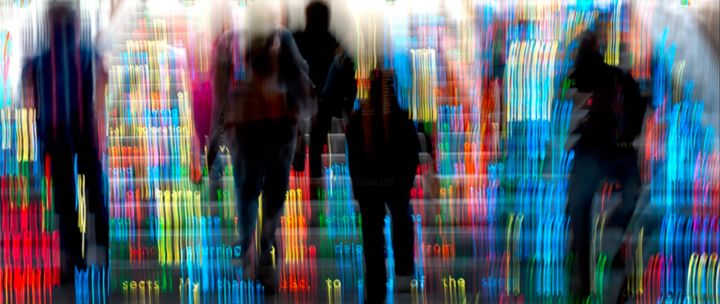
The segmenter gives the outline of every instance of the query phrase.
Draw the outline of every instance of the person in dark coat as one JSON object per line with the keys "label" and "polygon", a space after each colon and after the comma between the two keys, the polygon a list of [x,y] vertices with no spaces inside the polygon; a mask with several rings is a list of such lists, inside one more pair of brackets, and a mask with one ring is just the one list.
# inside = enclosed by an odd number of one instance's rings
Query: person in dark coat
{"label": "person in dark coat", "polygon": [[419,141],[415,126],[409,119],[408,113],[400,108],[394,92],[394,75],[392,71],[374,70],[372,76],[369,100],[363,101],[359,109],[350,115],[350,121],[346,132],[348,161],[353,187],[353,193],[359,204],[362,220],[362,230],[366,268],[365,283],[368,303],[381,303],[385,300],[387,289],[386,284],[387,280],[385,263],[386,247],[383,232],[386,206],[390,210],[392,230],[392,244],[398,290],[409,291],[410,279],[414,271],[412,210],[410,204],[410,195],[419,161]]}
{"label": "person in dark coat", "polygon": [[[606,223],[606,227],[616,227],[625,230],[633,215],[641,187],[640,172],[638,166],[637,150],[632,143],[641,132],[644,116],[647,104],[640,94],[639,87],[632,76],[617,68],[606,64],[600,54],[597,36],[591,32],[583,33],[573,72],[570,76],[578,92],[574,98],[579,101],[580,107],[588,108],[588,115],[574,132],[579,133],[580,137],[573,147],[575,157],[569,179],[568,192],[568,212],[571,222],[572,246],[575,256],[574,276],[572,289],[576,296],[583,298],[590,296],[591,287],[590,272],[591,262],[590,258],[592,211],[592,200],[602,181],[617,182],[621,186],[622,202]],[[622,264],[622,257],[616,257],[612,264]]]}
{"label": "person in dark coat", "polygon": [[325,86],[329,71],[337,52],[339,45],[334,36],[329,32],[330,12],[328,5],[321,1],[315,0],[308,4],[305,11],[306,23],[305,30],[294,34],[299,50],[309,66],[309,76],[318,91],[318,112],[312,119],[311,123],[309,156],[310,176],[312,180],[311,199],[317,199],[323,170],[322,155],[324,147],[327,143],[327,137],[330,130],[333,116],[341,117],[342,113],[333,112],[331,103],[322,97],[321,93]]}
{"label": "person in dark coat", "polygon": [[78,221],[78,213],[84,210],[79,205],[83,197],[88,211],[95,214],[96,241],[101,255],[107,257],[108,233],[108,214],[103,195],[102,170],[100,155],[96,107],[94,103],[95,89],[95,71],[99,61],[93,48],[80,43],[80,23],[74,6],[60,2],[52,2],[48,9],[49,48],[27,62],[23,66],[23,82],[25,98],[34,101],[38,111],[38,138],[39,150],[49,164],[52,187],[51,199],[59,219],[61,258],[61,282],[73,282],[75,268],[84,269],[86,265],[86,249],[90,244],[78,226],[91,226]]}

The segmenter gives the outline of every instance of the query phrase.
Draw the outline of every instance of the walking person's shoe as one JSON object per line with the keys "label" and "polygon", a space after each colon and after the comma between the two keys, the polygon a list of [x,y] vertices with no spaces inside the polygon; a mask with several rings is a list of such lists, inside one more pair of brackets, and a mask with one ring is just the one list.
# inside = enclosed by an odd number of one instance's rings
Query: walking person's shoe
{"label": "walking person's shoe", "polygon": [[265,295],[274,295],[277,293],[279,284],[279,278],[277,272],[277,266],[275,262],[275,251],[273,246],[271,249],[262,253],[261,254],[258,272],[257,279],[264,287],[264,291]]}

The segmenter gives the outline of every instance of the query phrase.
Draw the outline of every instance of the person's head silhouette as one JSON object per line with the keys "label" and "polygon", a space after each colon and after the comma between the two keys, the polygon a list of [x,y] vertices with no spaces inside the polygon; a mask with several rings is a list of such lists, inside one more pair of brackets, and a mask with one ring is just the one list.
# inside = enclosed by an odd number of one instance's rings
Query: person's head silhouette
{"label": "person's head silhouette", "polygon": [[280,27],[279,20],[279,15],[276,7],[267,3],[259,3],[257,2],[249,7],[247,29],[247,57],[250,69],[254,75],[263,77],[268,76],[277,69],[275,57],[279,51],[279,41],[276,34]]}
{"label": "person's head silhouette", "polygon": [[577,59],[577,63],[582,63],[588,60],[590,60],[599,55],[599,46],[598,37],[596,33],[591,31],[585,31],[580,37]]}
{"label": "person's head silhouette", "polygon": [[54,1],[48,4],[47,15],[48,19],[48,30],[51,35],[51,40],[54,45],[77,46],[80,42],[80,23],[74,6],[70,3],[66,1]]}
{"label": "person's head silhouette", "polygon": [[306,8],[305,12],[306,22],[306,30],[316,32],[323,32],[328,30],[330,21],[329,8],[324,2],[315,0],[310,3]]}
{"label": "person's head silhouette", "polygon": [[588,30],[579,37],[579,46],[575,60],[573,76],[577,88],[581,91],[593,91],[598,81],[598,70],[603,66],[603,58],[599,50],[599,44],[597,34]]}

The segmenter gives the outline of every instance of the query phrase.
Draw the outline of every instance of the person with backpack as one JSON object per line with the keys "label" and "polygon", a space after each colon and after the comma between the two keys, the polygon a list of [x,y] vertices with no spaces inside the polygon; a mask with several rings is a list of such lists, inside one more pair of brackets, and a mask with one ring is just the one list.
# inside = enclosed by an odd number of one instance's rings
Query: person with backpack
{"label": "person with backpack", "polygon": [[[575,156],[569,179],[568,192],[568,212],[571,223],[572,247],[575,257],[575,264],[571,289],[582,300],[591,295],[590,267],[595,264],[590,258],[593,197],[602,181],[616,182],[622,187],[621,191],[622,201],[616,211],[606,222],[606,227],[616,227],[625,231],[633,215],[641,186],[640,173],[638,165],[638,152],[632,143],[641,132],[647,103],[640,93],[638,84],[628,73],[605,63],[599,51],[598,39],[595,33],[587,32],[582,35],[573,71],[570,77],[574,82],[577,92],[574,97],[577,104],[587,109],[587,114],[574,131],[580,137],[573,147]],[[612,264],[617,265],[624,263],[623,257],[616,257]]]}
{"label": "person with backpack", "polygon": [[[392,71],[375,69],[371,75],[370,98],[360,103],[360,109],[350,114],[350,120],[346,132],[349,171],[352,181],[353,193],[359,204],[362,221],[363,249],[366,267],[364,284],[367,294],[366,303],[382,303],[386,300],[387,286],[387,278],[385,260],[386,253],[394,257],[395,269],[395,291],[408,292],[414,269],[414,239],[410,193],[413,186],[419,158],[420,145],[416,129],[407,112],[400,108],[394,89],[395,78]],[[386,205],[390,212],[392,232],[392,244],[386,244],[383,232],[386,214]],[[386,248],[393,248],[391,252]]]}
{"label": "person with backpack", "polygon": [[[308,67],[300,55],[290,32],[280,26],[275,12],[256,3],[248,9],[248,29],[242,32],[232,31],[224,33],[217,44],[213,70],[213,90],[214,94],[213,119],[213,137],[224,132],[230,142],[230,146],[236,195],[239,239],[239,260],[245,270],[249,270],[247,254],[257,221],[259,197],[262,192],[262,214],[259,244],[260,252],[257,278],[264,286],[266,295],[275,293],[278,285],[277,271],[274,267],[275,231],[281,216],[289,183],[290,168],[296,144],[298,120],[308,117],[314,113],[312,95],[312,83],[307,75]],[[217,147],[209,147],[215,155],[208,155],[208,164],[212,164],[217,152]],[[242,56],[235,56],[239,46]],[[237,45],[244,41],[244,47]]]}

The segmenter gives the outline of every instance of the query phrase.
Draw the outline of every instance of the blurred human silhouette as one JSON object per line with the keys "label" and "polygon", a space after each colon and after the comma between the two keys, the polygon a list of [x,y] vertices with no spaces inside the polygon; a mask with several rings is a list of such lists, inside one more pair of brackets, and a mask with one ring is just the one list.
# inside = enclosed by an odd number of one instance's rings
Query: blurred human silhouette
{"label": "blurred human silhouette", "polygon": [[[212,128],[213,92],[214,67],[212,65],[204,72],[200,66],[193,76],[193,112],[196,134],[202,145],[207,148],[206,164],[208,169],[209,189],[209,196],[211,201],[218,201],[220,197],[217,192],[222,189],[224,165],[221,158],[217,157],[220,152],[221,146],[228,146],[224,128]],[[208,45],[193,52],[199,56],[209,55],[211,62],[215,62],[215,56],[229,56],[231,55],[216,50],[224,34],[233,30],[232,13],[231,5],[229,0],[217,0],[212,3],[209,11],[212,17],[209,17],[207,33],[200,35],[198,39],[204,39]],[[234,34],[224,38],[236,40],[230,43],[230,47],[239,49],[241,42],[237,40],[241,36]],[[236,73],[241,72],[242,65],[232,66],[233,71],[225,76],[234,78]],[[233,54],[239,54],[234,49]],[[228,78],[222,81],[229,81]]]}
{"label": "blurred human silhouette", "polygon": [[414,240],[410,201],[410,192],[412,188],[418,163],[419,141],[415,126],[409,119],[408,113],[400,108],[394,92],[394,75],[392,71],[373,70],[369,100],[361,102],[361,108],[350,115],[350,121],[347,131],[348,160],[354,195],[358,201],[362,218],[362,227],[365,263],[366,263],[365,284],[367,295],[367,303],[381,303],[385,300],[387,289],[386,285],[387,277],[385,264],[386,246],[383,231],[387,205],[391,215],[392,243],[397,287],[396,290],[407,292],[410,288],[410,280],[414,270],[413,244]]}
{"label": "blurred human silhouette", "polygon": [[[47,25],[50,40],[49,47],[23,65],[23,82],[25,99],[34,101],[38,114],[38,135],[39,153],[49,165],[53,193],[49,194],[59,217],[60,247],[61,253],[61,282],[68,283],[73,282],[75,266],[83,270],[86,265],[86,253],[91,244],[87,237],[94,234],[100,263],[105,256],[108,243],[108,215],[103,196],[102,169],[100,157],[96,107],[94,103],[94,71],[99,65],[93,47],[80,44],[81,31],[79,18],[73,5],[60,1],[49,3]],[[78,213],[83,211],[83,203],[88,211],[94,214],[96,231],[92,233],[89,228],[93,227],[92,223],[78,222]],[[79,226],[87,227],[88,235],[82,234]]]}
{"label": "blurred human silhouette", "polygon": [[[311,79],[318,90],[324,90],[329,70],[334,59],[339,45],[334,36],[329,32],[330,16],[329,7],[324,2],[315,0],[308,4],[305,11],[306,24],[305,30],[294,34],[300,52],[309,65]],[[322,176],[323,167],[321,155],[327,142],[327,136],[330,129],[333,115],[342,115],[342,113],[333,113],[332,106],[321,96],[318,101],[318,113],[312,118],[310,136],[309,159],[311,183],[311,199],[317,199],[319,186],[323,183],[319,180]]]}
{"label": "blurred human silhouette", "polygon": [[[577,297],[585,298],[591,295],[590,266],[595,264],[590,259],[592,202],[599,185],[604,182],[621,184],[622,202],[606,223],[606,227],[615,227],[625,230],[634,212],[641,186],[637,152],[632,143],[641,131],[647,102],[641,97],[638,85],[630,74],[604,63],[603,57],[599,52],[598,38],[593,32],[587,32],[582,35],[573,73],[569,76],[574,82],[578,92],[573,96],[577,104],[588,109],[588,114],[575,131],[581,136],[574,146],[575,156],[568,187],[568,213],[571,219],[572,246],[575,256],[574,278],[571,286]],[[612,263],[616,265],[624,263],[623,257],[619,256]]]}
{"label": "blurred human silhouette", "polygon": [[[272,9],[257,5],[250,8],[250,28],[244,32],[231,31],[222,35],[216,48],[213,87],[214,94],[213,117],[213,132],[225,133],[230,141],[237,201],[237,211],[239,232],[240,260],[245,269],[249,267],[247,254],[257,220],[259,196],[262,192],[262,209],[261,230],[259,243],[260,249],[258,280],[264,284],[266,293],[275,293],[278,284],[274,261],[275,231],[281,216],[289,181],[290,168],[297,136],[297,120],[307,116],[301,107],[306,105],[305,99],[311,95],[312,85],[307,74],[307,66],[300,55],[290,32],[278,25],[276,13]],[[245,41],[243,56],[235,56],[238,44]],[[244,76],[238,77],[235,71],[238,66],[244,66]],[[210,165],[214,156],[208,156]]]}

